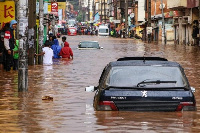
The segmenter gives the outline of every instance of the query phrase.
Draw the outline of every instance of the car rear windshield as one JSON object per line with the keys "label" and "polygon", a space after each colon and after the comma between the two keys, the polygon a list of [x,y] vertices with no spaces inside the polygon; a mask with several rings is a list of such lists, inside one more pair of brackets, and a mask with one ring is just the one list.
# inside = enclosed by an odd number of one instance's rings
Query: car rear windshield
{"label": "car rear windshield", "polygon": [[74,33],[76,30],[74,29],[70,29],[69,28],[70,32]]}
{"label": "car rear windshield", "polygon": [[[174,67],[148,66],[118,66],[112,68],[109,73],[106,80],[106,85],[110,86],[127,87],[138,87],[138,84],[141,84],[142,81],[143,87],[183,87],[187,86],[187,81],[178,67]],[[156,83],[155,84],[156,81],[160,81]]]}
{"label": "car rear windshield", "polygon": [[108,33],[108,29],[99,29],[99,33]]}
{"label": "car rear windshield", "polygon": [[98,42],[81,42],[79,46],[82,48],[99,48],[99,46]]}

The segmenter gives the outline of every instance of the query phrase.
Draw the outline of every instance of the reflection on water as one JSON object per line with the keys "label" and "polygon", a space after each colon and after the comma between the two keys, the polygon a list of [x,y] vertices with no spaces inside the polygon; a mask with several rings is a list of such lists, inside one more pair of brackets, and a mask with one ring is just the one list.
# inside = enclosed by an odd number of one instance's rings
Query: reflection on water
{"label": "reflection on water", "polygon": [[[199,108],[200,99],[199,95],[200,71],[200,58],[199,56],[200,52],[199,47],[195,46],[176,45],[146,44],[137,40],[129,39],[125,39],[91,36],[74,36],[72,37],[68,37],[68,41],[74,53],[74,60],[58,59],[54,60],[54,64],[51,66],[44,66],[40,65],[30,66],[28,71],[29,79],[28,92],[18,93],[18,73],[15,71],[0,73],[0,117],[0,122],[1,132],[42,132],[55,133],[72,132],[95,132],[99,133],[106,132],[131,132],[143,132],[147,133],[164,132],[189,132],[200,132],[200,117]],[[97,85],[101,73],[105,65],[109,62],[125,56],[155,56],[164,57],[171,61],[177,61],[184,67],[185,71],[191,85],[196,88],[197,112],[114,112],[94,111],[92,103],[95,92],[89,93],[85,93],[85,87],[91,85]],[[77,47],[78,43],[83,40],[97,40],[104,49],[102,50],[78,50]],[[52,96],[54,101],[42,100],[42,96]]]}
{"label": "reflection on water", "polygon": [[195,125],[194,118],[195,118],[193,113],[189,112],[184,113],[180,112],[170,112],[164,113],[166,112],[150,112],[146,113],[136,112],[96,112],[95,114],[98,119],[97,122],[98,125],[103,125],[107,127],[109,131],[111,127],[111,129],[117,131],[133,132],[133,131],[137,132],[141,132],[142,129],[143,131],[144,132],[192,132]]}

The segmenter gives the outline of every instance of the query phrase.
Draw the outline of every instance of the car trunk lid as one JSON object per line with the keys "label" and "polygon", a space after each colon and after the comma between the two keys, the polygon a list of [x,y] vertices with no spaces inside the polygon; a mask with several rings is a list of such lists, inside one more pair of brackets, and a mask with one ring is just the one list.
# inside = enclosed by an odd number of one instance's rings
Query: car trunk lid
{"label": "car trunk lid", "polygon": [[178,91],[176,90],[150,90],[144,89],[140,90],[118,89],[109,89],[111,90],[106,90],[102,91],[102,93],[100,101],[112,101],[115,105],[119,111],[176,111],[177,109],[182,110],[183,106],[179,106],[182,105],[181,102],[184,102],[184,105],[194,105],[195,107],[195,103],[192,92],[190,91],[186,91],[183,89]]}

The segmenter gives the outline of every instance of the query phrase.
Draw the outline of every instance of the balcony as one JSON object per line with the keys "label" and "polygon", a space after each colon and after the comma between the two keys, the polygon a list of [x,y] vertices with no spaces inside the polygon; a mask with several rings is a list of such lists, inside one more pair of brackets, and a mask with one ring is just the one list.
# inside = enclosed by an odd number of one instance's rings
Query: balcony
{"label": "balcony", "polygon": [[176,9],[187,8],[187,1],[189,0],[167,0],[167,8],[172,9]]}

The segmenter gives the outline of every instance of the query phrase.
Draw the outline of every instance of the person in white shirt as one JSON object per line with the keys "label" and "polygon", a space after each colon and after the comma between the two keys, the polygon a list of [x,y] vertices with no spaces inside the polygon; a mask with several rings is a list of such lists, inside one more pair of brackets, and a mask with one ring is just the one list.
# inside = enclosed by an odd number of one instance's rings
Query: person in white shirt
{"label": "person in white shirt", "polygon": [[43,64],[46,65],[52,65],[53,63],[53,58],[52,60],[53,56],[53,51],[50,47],[50,42],[47,40],[45,43],[45,47],[43,48],[42,49],[43,52],[42,52],[38,54],[34,54],[37,56],[43,56]]}

